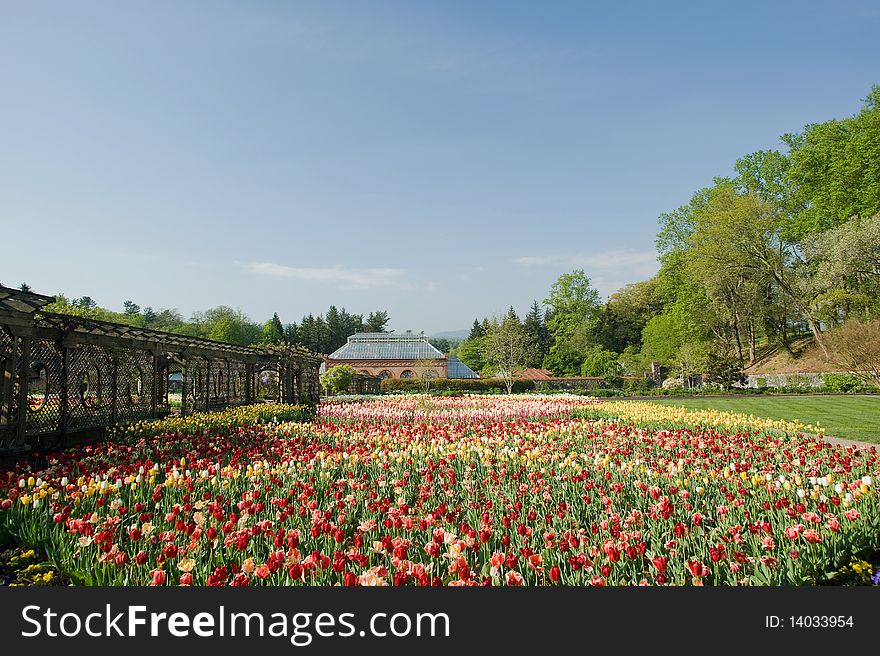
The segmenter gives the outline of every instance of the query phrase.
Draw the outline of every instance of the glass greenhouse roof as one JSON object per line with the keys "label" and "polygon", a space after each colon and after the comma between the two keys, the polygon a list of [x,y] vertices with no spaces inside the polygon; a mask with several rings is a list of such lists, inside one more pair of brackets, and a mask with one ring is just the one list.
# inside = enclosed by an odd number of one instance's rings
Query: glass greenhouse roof
{"label": "glass greenhouse roof", "polygon": [[479,378],[479,375],[472,370],[463,362],[454,356],[450,355],[448,358],[448,379],[455,379]]}
{"label": "glass greenhouse roof", "polygon": [[397,334],[389,333],[359,333],[349,337],[347,343],[328,356],[332,360],[395,360],[440,359],[444,357],[442,353],[428,342],[428,338],[424,334],[408,333]]}

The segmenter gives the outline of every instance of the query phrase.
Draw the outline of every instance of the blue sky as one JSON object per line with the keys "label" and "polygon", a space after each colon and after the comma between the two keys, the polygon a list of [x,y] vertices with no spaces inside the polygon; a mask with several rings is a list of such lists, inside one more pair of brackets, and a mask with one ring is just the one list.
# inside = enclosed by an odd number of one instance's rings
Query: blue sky
{"label": "blue sky", "polygon": [[120,309],[123,301],[190,312],[227,303],[262,321],[276,310],[286,323],[334,303],[357,313],[387,308],[394,328],[434,332],[468,327],[474,317],[503,312],[511,303],[521,312],[565,270],[584,268],[604,295],[656,271],[653,244],[658,214],[681,205],[713,176],[728,174],[736,157],[757,149],[780,146],[778,136],[812,122],[854,114],[873,83],[880,83],[880,5],[875,2],[312,2],[0,2],[0,236],[0,281],[8,285],[27,282],[40,293],[88,294],[107,307]]}

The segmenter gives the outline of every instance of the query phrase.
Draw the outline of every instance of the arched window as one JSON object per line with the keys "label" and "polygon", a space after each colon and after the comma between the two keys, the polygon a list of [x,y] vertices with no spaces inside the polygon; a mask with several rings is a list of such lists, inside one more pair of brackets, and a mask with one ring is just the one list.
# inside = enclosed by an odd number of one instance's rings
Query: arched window
{"label": "arched window", "polygon": [[382,370],[378,375],[378,377],[382,380],[390,379],[394,377],[393,376],[391,372],[387,370]]}
{"label": "arched window", "polygon": [[400,378],[403,379],[411,379],[415,377],[415,375],[413,371],[409,370],[403,370],[405,371],[401,372]]}

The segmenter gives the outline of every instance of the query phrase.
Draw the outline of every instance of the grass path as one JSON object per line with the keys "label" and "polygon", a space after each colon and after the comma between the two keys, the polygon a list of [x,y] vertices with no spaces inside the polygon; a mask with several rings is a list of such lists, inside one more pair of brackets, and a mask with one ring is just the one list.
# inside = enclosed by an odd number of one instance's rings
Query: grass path
{"label": "grass path", "polygon": [[715,410],[751,414],[761,417],[792,420],[799,420],[806,424],[819,425],[829,436],[880,444],[880,395],[866,396],[740,396],[680,399],[656,399],[656,403],[700,409],[710,408]]}

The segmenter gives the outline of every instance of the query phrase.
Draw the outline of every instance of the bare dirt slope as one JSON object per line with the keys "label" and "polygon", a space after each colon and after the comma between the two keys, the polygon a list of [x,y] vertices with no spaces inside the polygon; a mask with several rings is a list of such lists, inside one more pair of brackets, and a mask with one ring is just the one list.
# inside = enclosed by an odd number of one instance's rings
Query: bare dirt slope
{"label": "bare dirt slope", "polygon": [[785,348],[771,348],[758,357],[756,363],[746,369],[744,373],[809,373],[839,371],[840,367],[829,362],[811,338],[804,338],[793,342],[792,349],[797,357],[793,357]]}

